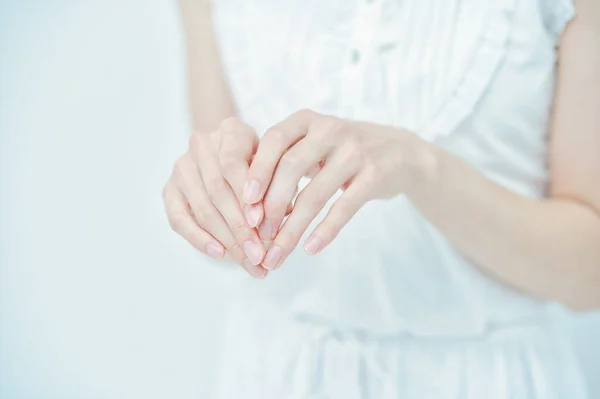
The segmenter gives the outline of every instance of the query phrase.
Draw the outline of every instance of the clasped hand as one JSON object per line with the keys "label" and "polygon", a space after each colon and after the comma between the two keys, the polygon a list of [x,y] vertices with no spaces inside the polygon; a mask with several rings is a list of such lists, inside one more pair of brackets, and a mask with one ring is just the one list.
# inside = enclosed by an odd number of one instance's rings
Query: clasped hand
{"label": "clasped hand", "polygon": [[[401,129],[348,121],[307,110],[297,112],[268,130],[260,141],[254,131],[236,118],[229,118],[214,132],[192,134],[188,151],[176,162],[172,174],[163,191],[166,210],[172,228],[200,251],[216,259],[222,258],[227,253],[253,277],[262,278],[271,270],[278,269],[299,242],[311,223],[339,189],[344,191],[304,243],[304,250],[310,254],[316,254],[329,244],[362,206],[370,200],[388,198],[404,193],[416,180],[424,168],[432,169],[431,159],[427,157],[426,144],[411,133]],[[312,179],[299,194],[298,184],[304,175]],[[267,251],[264,242],[271,242]]]}

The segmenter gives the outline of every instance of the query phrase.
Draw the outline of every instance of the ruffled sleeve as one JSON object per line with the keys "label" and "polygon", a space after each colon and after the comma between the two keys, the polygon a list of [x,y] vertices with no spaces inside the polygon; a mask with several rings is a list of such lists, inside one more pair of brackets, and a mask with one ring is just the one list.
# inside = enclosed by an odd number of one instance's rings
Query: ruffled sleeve
{"label": "ruffled sleeve", "polygon": [[573,0],[543,0],[542,5],[544,13],[546,26],[550,35],[557,41],[559,40],[562,33],[569,22],[575,15],[576,11]]}

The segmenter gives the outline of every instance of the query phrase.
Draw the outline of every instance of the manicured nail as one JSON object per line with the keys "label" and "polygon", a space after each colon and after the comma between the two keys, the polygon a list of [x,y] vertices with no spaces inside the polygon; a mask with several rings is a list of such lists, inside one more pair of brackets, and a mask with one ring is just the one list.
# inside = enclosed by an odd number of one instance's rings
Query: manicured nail
{"label": "manicured nail", "polygon": [[266,242],[271,241],[272,237],[272,231],[273,231],[272,227],[272,223],[268,220],[264,220],[262,224],[260,225],[259,230],[259,235],[262,241]]}
{"label": "manicured nail", "polygon": [[263,256],[263,252],[259,244],[249,240],[243,244],[243,250],[247,258],[253,265],[257,265],[261,263]]}
{"label": "manicured nail", "polygon": [[256,206],[251,205],[247,205],[244,207],[244,211],[247,222],[251,228],[253,228],[257,227],[260,218],[260,214]]}
{"label": "manicured nail", "polygon": [[273,270],[277,268],[282,259],[283,255],[283,250],[280,246],[276,245],[271,247],[270,247],[268,251],[263,264],[266,269]]}
{"label": "manicured nail", "polygon": [[251,204],[256,202],[260,200],[259,196],[260,194],[260,183],[256,180],[253,179],[246,182],[243,195],[243,198],[246,203]]}
{"label": "manicured nail", "polygon": [[267,270],[259,266],[253,265],[250,260],[246,258],[243,262],[245,270],[253,277],[256,278],[261,279],[265,278],[268,272]]}
{"label": "manicured nail", "polygon": [[316,253],[321,249],[323,244],[323,240],[319,237],[315,235],[313,235],[309,237],[305,243],[304,248],[307,253],[312,255]]}
{"label": "manicured nail", "polygon": [[211,242],[206,245],[205,249],[207,254],[212,257],[216,259],[220,259],[224,256],[224,252],[223,248],[219,245]]}

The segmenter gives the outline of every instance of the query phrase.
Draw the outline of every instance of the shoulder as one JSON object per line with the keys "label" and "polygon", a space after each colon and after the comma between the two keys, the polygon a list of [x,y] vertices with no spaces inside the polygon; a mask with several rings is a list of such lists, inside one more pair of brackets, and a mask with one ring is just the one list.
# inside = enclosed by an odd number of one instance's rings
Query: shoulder
{"label": "shoulder", "polygon": [[558,41],[567,24],[573,19],[576,13],[576,8],[573,0],[539,0],[541,9],[546,27],[549,33]]}

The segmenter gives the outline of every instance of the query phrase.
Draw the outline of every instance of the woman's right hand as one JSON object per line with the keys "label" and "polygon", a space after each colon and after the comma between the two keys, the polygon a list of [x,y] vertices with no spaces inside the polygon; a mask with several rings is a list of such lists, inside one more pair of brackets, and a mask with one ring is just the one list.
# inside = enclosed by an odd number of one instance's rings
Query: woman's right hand
{"label": "woman's right hand", "polygon": [[163,196],[170,225],[175,231],[200,251],[216,259],[221,259],[226,252],[252,276],[256,278],[264,278],[267,272],[261,265],[266,251],[254,228],[263,220],[264,212],[261,204],[245,206],[242,197],[248,169],[258,143],[258,137],[254,131],[236,118],[228,118],[222,122],[218,130],[211,133],[194,133],[190,138],[188,151],[176,161],[172,174],[163,191]]}

